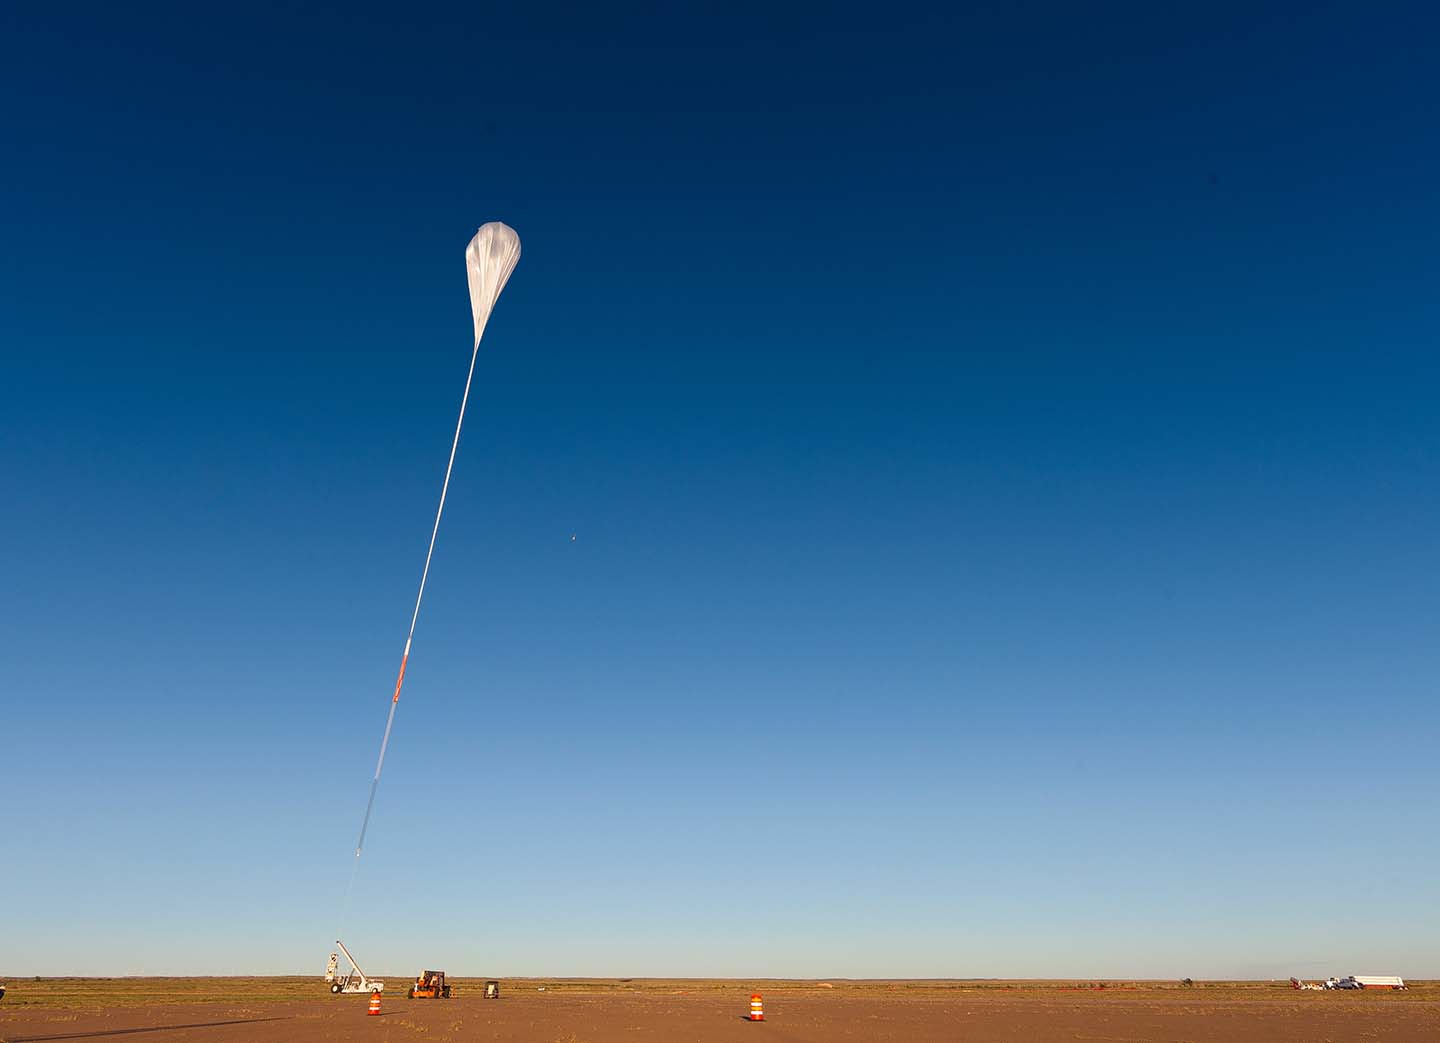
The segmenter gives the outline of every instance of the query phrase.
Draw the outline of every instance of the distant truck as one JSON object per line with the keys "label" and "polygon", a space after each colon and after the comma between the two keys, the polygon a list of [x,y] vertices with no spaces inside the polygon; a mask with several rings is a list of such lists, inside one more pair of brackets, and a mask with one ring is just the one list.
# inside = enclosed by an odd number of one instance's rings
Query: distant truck
{"label": "distant truck", "polygon": [[1324,985],[1324,989],[1357,990],[1404,990],[1408,987],[1400,976],[1388,976],[1352,975],[1345,978],[1329,978]]}
{"label": "distant truck", "polygon": [[1351,976],[1351,980],[1355,982],[1361,989],[1370,990],[1404,990],[1409,988],[1400,976]]}

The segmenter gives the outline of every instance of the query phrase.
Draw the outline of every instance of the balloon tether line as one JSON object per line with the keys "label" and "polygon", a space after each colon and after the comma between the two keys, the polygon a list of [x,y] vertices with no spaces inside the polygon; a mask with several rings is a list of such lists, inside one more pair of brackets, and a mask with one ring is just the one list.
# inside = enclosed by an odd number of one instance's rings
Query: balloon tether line
{"label": "balloon tether line", "polygon": [[440,524],[464,418],[483,329],[482,325],[476,337],[444,480],[417,596],[380,748],[377,763],[355,852],[356,860],[360,857],[372,811],[404,678],[406,667]]}
{"label": "balloon tether line", "polygon": [[348,915],[352,894],[358,873],[360,863],[358,859],[352,860],[352,869],[342,902],[342,908],[336,933],[336,938],[343,938],[345,934],[345,926],[348,919]]}

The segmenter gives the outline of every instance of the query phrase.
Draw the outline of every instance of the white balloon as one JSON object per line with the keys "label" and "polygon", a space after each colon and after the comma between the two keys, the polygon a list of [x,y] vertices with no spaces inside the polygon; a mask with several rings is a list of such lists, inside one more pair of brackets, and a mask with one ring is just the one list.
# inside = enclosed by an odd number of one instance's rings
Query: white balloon
{"label": "white balloon", "polygon": [[474,323],[475,343],[479,343],[492,309],[519,259],[521,250],[518,234],[502,222],[490,222],[480,227],[466,249],[467,271]]}

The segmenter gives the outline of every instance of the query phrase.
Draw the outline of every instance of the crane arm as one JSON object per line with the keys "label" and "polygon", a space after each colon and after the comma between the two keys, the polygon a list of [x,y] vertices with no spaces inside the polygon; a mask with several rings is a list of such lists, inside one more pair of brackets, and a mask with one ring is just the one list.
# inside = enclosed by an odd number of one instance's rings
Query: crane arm
{"label": "crane arm", "polygon": [[362,979],[366,979],[367,977],[354,959],[353,956],[343,942],[337,939],[336,943],[349,961],[351,965],[360,975]]}

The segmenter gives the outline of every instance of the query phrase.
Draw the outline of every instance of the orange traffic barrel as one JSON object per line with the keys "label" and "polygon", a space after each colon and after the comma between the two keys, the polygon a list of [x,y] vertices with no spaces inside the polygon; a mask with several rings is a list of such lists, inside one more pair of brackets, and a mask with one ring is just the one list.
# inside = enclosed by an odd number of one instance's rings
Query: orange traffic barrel
{"label": "orange traffic barrel", "polygon": [[381,1013],[381,993],[378,989],[371,993],[367,1014],[371,1016],[379,1016]]}
{"label": "orange traffic barrel", "polygon": [[763,1021],[764,1019],[762,995],[756,994],[752,994],[750,1002],[750,1009],[749,1020],[753,1022]]}

